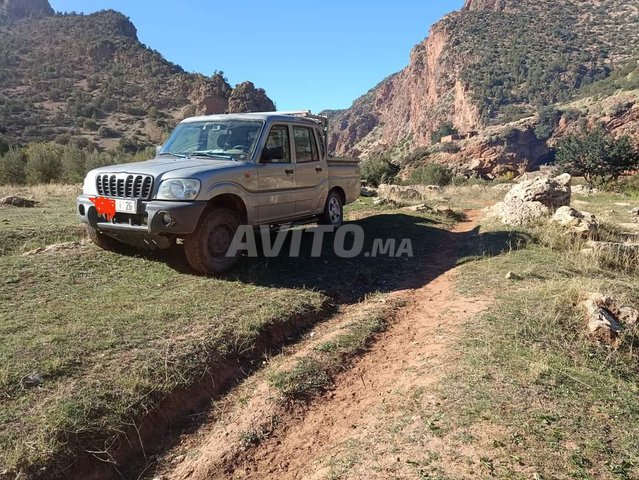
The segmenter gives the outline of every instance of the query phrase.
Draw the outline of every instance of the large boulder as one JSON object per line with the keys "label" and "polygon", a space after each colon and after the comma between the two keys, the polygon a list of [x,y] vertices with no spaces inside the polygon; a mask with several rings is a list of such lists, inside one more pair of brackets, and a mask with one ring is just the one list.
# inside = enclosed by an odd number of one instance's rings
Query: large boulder
{"label": "large boulder", "polygon": [[16,196],[8,196],[0,199],[0,205],[4,205],[18,207],[28,208],[32,208],[36,206],[38,202],[31,200]]}
{"label": "large boulder", "polygon": [[511,226],[522,226],[530,223],[539,218],[550,215],[551,212],[549,208],[540,202],[536,201],[525,201],[515,197],[495,205],[490,210],[491,215],[499,219],[503,224]]}
{"label": "large boulder", "polygon": [[599,224],[595,216],[587,212],[582,212],[571,207],[567,206],[563,206],[556,211],[551,220],[552,221],[566,227],[572,233],[583,238],[592,239],[596,239],[598,235]]}
{"label": "large boulder", "polygon": [[571,195],[571,189],[570,185],[571,177],[569,174],[564,174],[554,178],[544,177],[535,178],[518,184],[514,187],[506,194],[505,201],[506,204],[519,200],[526,202],[539,202],[549,209],[553,211],[560,207],[570,205]]}

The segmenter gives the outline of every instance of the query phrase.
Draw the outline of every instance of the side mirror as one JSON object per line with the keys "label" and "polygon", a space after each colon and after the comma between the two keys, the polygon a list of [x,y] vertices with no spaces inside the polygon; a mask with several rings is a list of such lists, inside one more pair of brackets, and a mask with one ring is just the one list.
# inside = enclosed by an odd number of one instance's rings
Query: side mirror
{"label": "side mirror", "polygon": [[262,152],[261,158],[260,159],[260,163],[270,163],[274,161],[280,161],[284,159],[284,151],[283,147],[280,146],[276,147],[265,147]]}
{"label": "side mirror", "polygon": [[162,148],[162,146],[160,145],[156,146],[155,149],[156,154],[157,156],[160,152]]}

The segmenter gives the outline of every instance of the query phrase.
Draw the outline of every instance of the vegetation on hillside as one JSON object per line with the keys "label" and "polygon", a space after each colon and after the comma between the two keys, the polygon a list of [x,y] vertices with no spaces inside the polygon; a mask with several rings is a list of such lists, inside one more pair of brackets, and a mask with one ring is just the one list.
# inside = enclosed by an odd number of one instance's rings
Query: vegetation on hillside
{"label": "vegetation on hillside", "polygon": [[447,17],[443,22],[447,30],[455,33],[447,55],[454,64],[461,64],[462,78],[470,85],[485,120],[499,115],[505,106],[521,104],[539,106],[569,99],[583,86],[608,77],[615,67],[626,62],[639,52],[639,38],[635,33],[639,28],[639,17],[630,3],[610,0],[597,7],[592,3],[573,0],[553,1],[524,0],[512,5],[511,9],[498,12],[487,10],[467,11]]}
{"label": "vegetation on hillside", "polygon": [[102,147],[112,147],[122,138],[144,145],[158,144],[173,127],[176,121],[191,113],[200,113],[212,108],[219,113],[234,111],[274,110],[274,106],[263,90],[248,82],[241,84],[238,91],[233,90],[220,71],[211,77],[186,73],[178,66],[167,61],[157,52],[140,43],[134,26],[126,16],[114,11],[108,10],[89,15],[61,14],[0,27],[0,133],[21,144],[32,142],[49,141],[67,136],[83,138]]}
{"label": "vegetation on hillside", "polygon": [[94,149],[84,149],[74,145],[64,145],[40,143],[33,143],[24,148],[13,147],[0,156],[0,185],[22,185],[27,184],[34,185],[42,183],[60,182],[65,183],[81,183],[89,170],[103,166],[152,159],[155,154],[154,148],[150,148],[132,153],[123,148],[118,149],[112,152],[100,152]]}

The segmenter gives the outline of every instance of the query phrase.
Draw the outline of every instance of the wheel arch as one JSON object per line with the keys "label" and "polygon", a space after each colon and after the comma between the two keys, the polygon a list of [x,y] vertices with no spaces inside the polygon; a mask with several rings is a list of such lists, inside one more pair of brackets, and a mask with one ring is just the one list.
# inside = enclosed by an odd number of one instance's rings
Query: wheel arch
{"label": "wheel arch", "polygon": [[208,203],[210,208],[226,208],[234,211],[238,213],[243,223],[248,223],[248,209],[243,199],[238,195],[231,193],[223,193],[212,198]]}

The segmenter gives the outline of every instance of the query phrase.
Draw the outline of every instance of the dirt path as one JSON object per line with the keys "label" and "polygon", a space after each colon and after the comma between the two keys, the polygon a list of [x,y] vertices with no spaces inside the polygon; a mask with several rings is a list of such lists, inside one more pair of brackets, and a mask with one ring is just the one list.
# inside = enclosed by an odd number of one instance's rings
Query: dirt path
{"label": "dirt path", "polygon": [[[255,386],[254,395],[240,414],[235,414],[226,427],[207,430],[186,449],[198,454],[187,455],[159,478],[199,480],[216,478],[277,479],[300,479],[338,477],[341,471],[349,478],[388,478],[390,474],[399,475],[403,468],[411,468],[410,458],[425,446],[423,441],[405,442],[394,437],[392,425],[406,416],[402,429],[419,413],[408,399],[418,398],[419,402],[436,401],[428,396],[429,389],[458,358],[454,348],[460,326],[484,309],[486,301],[461,297],[453,286],[455,270],[449,269],[421,288],[389,294],[407,301],[407,305],[397,314],[396,320],[374,345],[351,369],[340,376],[334,389],[311,403],[307,408],[287,413],[285,418],[270,435],[256,447],[243,450],[232,446],[237,440],[238,432],[257,421],[256,415],[263,419],[269,396],[268,387],[262,383]],[[439,273],[444,265],[452,265],[464,241],[476,225],[478,212],[469,212],[469,220],[458,225],[454,231],[453,241],[441,246],[425,268]],[[280,417],[271,411],[270,418]]]}

